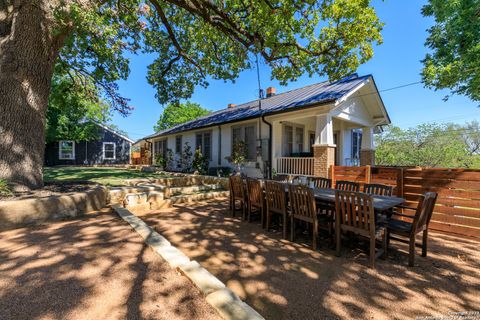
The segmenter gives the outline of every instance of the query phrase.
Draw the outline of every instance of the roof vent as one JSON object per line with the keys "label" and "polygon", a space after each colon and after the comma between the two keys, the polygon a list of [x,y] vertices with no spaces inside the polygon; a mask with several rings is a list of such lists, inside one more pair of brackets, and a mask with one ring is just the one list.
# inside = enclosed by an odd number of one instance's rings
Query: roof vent
{"label": "roof vent", "polygon": [[267,92],[266,97],[268,98],[274,96],[276,93],[276,88],[272,87],[268,87],[267,90]]}
{"label": "roof vent", "polygon": [[232,108],[236,106],[236,104],[230,103],[229,105],[228,103],[228,108]]}

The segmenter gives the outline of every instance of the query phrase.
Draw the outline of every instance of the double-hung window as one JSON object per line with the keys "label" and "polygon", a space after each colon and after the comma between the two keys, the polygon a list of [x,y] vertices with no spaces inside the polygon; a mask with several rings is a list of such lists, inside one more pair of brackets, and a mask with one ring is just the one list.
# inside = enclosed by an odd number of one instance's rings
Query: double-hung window
{"label": "double-hung window", "polygon": [[256,161],[257,151],[256,140],[257,142],[256,133],[256,128],[254,124],[250,125],[246,125],[232,128],[232,154],[233,152],[233,144],[240,142],[244,142],[246,146],[246,159],[250,161]]}
{"label": "double-hung window", "polygon": [[116,144],[113,142],[103,142],[103,159],[106,160],[115,160],[116,158]]}
{"label": "double-hung window", "polygon": [[209,160],[211,160],[211,143],[212,145],[211,136],[211,132],[209,131],[207,132],[202,132],[196,133],[196,150],[199,149],[203,156],[207,158]]}
{"label": "double-hung window", "polygon": [[298,126],[290,124],[285,124],[283,127],[283,156],[287,157],[291,157],[295,153],[299,153],[304,152],[304,130],[303,126]]}
{"label": "double-hung window", "polygon": [[73,141],[61,140],[63,141],[59,141],[59,159],[64,160],[71,160],[75,159],[75,142]]}
{"label": "double-hung window", "polygon": [[158,140],[154,142],[153,149],[155,158],[156,158],[160,155],[161,157],[165,159],[167,154],[167,139],[162,139],[164,140]]}
{"label": "double-hung window", "polygon": [[177,154],[181,154],[182,152],[182,136],[180,135],[178,136],[176,136],[175,141],[175,153]]}

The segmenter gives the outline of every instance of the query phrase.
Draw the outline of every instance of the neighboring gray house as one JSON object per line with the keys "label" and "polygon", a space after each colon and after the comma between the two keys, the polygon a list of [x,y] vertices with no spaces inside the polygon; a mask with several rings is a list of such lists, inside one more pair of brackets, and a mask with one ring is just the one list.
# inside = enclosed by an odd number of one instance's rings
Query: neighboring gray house
{"label": "neighboring gray house", "polygon": [[66,165],[82,165],[105,164],[126,164],[130,163],[130,152],[133,141],[127,137],[101,124],[96,124],[99,128],[99,137],[97,140],[87,141],[62,140],[46,144],[45,157],[45,166]]}

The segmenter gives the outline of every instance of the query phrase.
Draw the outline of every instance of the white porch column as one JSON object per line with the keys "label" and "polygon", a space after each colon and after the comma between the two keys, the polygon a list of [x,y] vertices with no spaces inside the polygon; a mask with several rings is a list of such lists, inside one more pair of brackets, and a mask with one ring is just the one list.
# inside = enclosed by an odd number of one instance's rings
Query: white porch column
{"label": "white porch column", "polygon": [[360,165],[364,166],[365,165],[371,165],[371,166],[375,165],[375,156],[374,135],[373,137],[374,132],[374,128],[372,127],[363,127],[362,130],[362,139],[360,155]]}
{"label": "white porch column", "polygon": [[333,125],[332,118],[330,114],[321,114],[316,116],[316,129],[315,146],[334,146],[333,135]]}
{"label": "white porch column", "polygon": [[316,116],[316,129],[315,142],[313,146],[314,166],[314,175],[321,177],[329,177],[329,167],[335,164],[335,147],[333,137],[333,125],[332,118],[330,114],[321,114]]}

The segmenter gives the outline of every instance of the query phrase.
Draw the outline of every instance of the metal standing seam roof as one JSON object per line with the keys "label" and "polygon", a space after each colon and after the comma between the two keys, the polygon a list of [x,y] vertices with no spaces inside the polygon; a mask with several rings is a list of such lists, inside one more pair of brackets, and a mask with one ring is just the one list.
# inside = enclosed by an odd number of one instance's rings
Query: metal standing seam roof
{"label": "metal standing seam roof", "polygon": [[373,76],[367,75],[359,77],[355,74],[333,82],[323,82],[314,84],[275,95],[261,100],[261,111],[259,108],[259,99],[238,105],[234,107],[220,110],[199,118],[175,126],[158,132],[140,139],[142,140],[160,136],[173,134],[195,129],[218,125],[225,123],[245,120],[283,111],[291,111],[296,108],[338,100],[352,91],[366,80]]}

